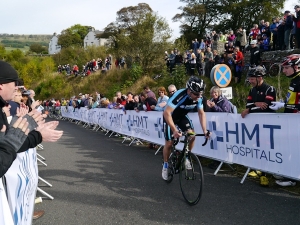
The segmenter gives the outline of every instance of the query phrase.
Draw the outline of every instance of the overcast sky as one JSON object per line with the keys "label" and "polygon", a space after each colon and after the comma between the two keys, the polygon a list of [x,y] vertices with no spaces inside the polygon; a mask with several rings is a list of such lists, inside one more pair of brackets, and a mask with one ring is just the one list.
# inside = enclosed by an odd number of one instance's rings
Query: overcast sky
{"label": "overcast sky", "polygon": [[[0,29],[0,33],[19,34],[52,34],[55,32],[59,34],[62,30],[70,27],[76,24],[91,26],[98,30],[102,30],[111,22],[116,21],[116,12],[124,7],[130,6],[134,6],[142,2],[149,4],[152,9],[167,20],[173,32],[174,37],[179,37],[179,23],[172,22],[171,18],[181,11],[177,8],[183,4],[178,0],[105,0],[36,0],[1,0],[0,9],[0,18],[1,24]],[[292,11],[294,6],[299,0],[287,0],[284,10],[288,9]]]}

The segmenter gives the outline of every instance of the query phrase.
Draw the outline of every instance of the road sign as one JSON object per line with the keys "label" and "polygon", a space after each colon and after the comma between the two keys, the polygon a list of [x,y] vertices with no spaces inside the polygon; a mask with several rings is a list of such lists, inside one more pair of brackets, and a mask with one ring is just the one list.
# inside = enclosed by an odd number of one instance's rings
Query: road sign
{"label": "road sign", "polygon": [[214,85],[215,85],[222,88],[227,87],[230,83],[232,78],[232,74],[230,68],[225,64],[218,64],[214,66],[211,71],[210,77],[213,84]]}

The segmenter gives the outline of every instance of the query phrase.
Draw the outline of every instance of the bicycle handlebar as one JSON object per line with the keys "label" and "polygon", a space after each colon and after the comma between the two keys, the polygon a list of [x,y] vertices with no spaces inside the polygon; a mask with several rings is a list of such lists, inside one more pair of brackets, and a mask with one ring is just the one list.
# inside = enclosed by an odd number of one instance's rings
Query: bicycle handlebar
{"label": "bicycle handlebar", "polygon": [[[208,129],[206,134],[199,134],[184,132],[182,132],[182,136],[186,137],[184,138],[186,139],[179,141],[183,143],[184,143],[188,140],[187,139],[188,136],[209,136],[210,132]],[[179,140],[179,138],[175,139],[174,140],[173,146],[174,144],[174,146],[178,144]],[[201,145],[204,146],[206,145],[209,138],[207,137],[205,138],[205,142]]]}

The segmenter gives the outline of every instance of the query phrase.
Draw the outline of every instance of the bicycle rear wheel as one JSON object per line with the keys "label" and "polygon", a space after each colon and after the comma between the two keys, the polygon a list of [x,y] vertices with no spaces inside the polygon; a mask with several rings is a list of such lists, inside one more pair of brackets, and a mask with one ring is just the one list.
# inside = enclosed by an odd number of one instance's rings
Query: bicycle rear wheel
{"label": "bicycle rear wheel", "polygon": [[281,68],[279,64],[277,63],[273,63],[275,64],[272,64],[269,70],[269,76],[272,77],[278,76],[281,70]]}
{"label": "bicycle rear wheel", "polygon": [[[189,205],[196,205],[199,201],[201,197],[202,193],[203,186],[204,180],[203,172],[201,164],[198,158],[194,153],[188,152],[186,157],[183,158],[181,162],[180,171],[180,183],[181,191],[185,200],[186,200]],[[187,163],[188,165],[187,158],[190,163],[190,166],[186,165]]]}

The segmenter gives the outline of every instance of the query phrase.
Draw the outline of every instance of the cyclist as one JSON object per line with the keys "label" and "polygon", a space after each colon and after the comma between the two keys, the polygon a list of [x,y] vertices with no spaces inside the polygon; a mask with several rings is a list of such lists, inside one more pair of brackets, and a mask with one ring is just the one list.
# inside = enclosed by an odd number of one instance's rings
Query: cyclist
{"label": "cyclist", "polygon": [[[299,68],[300,64],[300,54],[293,54],[286,57],[281,64],[283,68],[283,73],[285,73],[286,77],[290,78],[291,79],[289,87],[287,93],[286,98],[284,102],[271,102],[274,104],[268,107],[274,110],[277,110],[284,107],[284,113],[299,113],[300,111],[300,72]],[[296,181],[291,179],[281,177],[280,180],[276,180],[276,183],[281,186],[294,186],[296,185]]]}
{"label": "cyclist", "polygon": [[300,111],[300,72],[299,68],[300,64],[300,54],[294,54],[286,57],[283,61],[282,65],[283,69],[283,73],[285,73],[286,77],[291,78],[291,80],[289,88],[284,102],[273,102],[272,101],[273,105],[268,107],[274,110],[277,110],[284,107],[284,113],[299,113]]}
{"label": "cyclist", "polygon": [[[263,77],[266,73],[265,68],[261,66],[257,66],[249,70],[248,77],[249,77],[249,81],[252,87],[247,98],[246,109],[242,111],[241,115],[244,119],[248,113],[268,113],[275,111],[269,108],[269,107],[276,98],[276,91],[274,87],[269,85],[264,82]],[[256,176],[260,175],[260,184],[263,186],[268,186],[269,182],[266,176],[266,173],[262,173],[259,171],[253,171],[249,173],[249,176],[258,177]]]}
{"label": "cyclist", "polygon": [[269,108],[269,107],[276,98],[276,91],[274,87],[269,85],[264,82],[263,77],[266,73],[265,70],[266,69],[261,66],[256,66],[258,67],[251,68],[248,73],[249,81],[252,87],[247,98],[247,100],[246,109],[242,111],[241,115],[244,119],[248,113],[265,113],[274,112],[273,110]]}
{"label": "cyclist", "polygon": [[[206,127],[206,118],[205,113],[203,109],[202,98],[201,96],[205,88],[205,84],[203,80],[193,76],[186,82],[186,88],[176,91],[169,100],[163,113],[164,125],[165,144],[163,151],[163,156],[164,162],[162,172],[162,177],[164,180],[168,180],[168,160],[170,155],[173,142],[172,137],[178,138],[182,135],[177,128],[177,125],[182,132],[190,131],[193,132],[194,128],[192,122],[189,118],[187,114],[197,108],[200,123],[203,131],[208,139],[208,134]],[[191,138],[189,146],[191,150],[194,145],[194,138]],[[187,159],[186,162],[186,167],[189,169],[190,165]]]}

